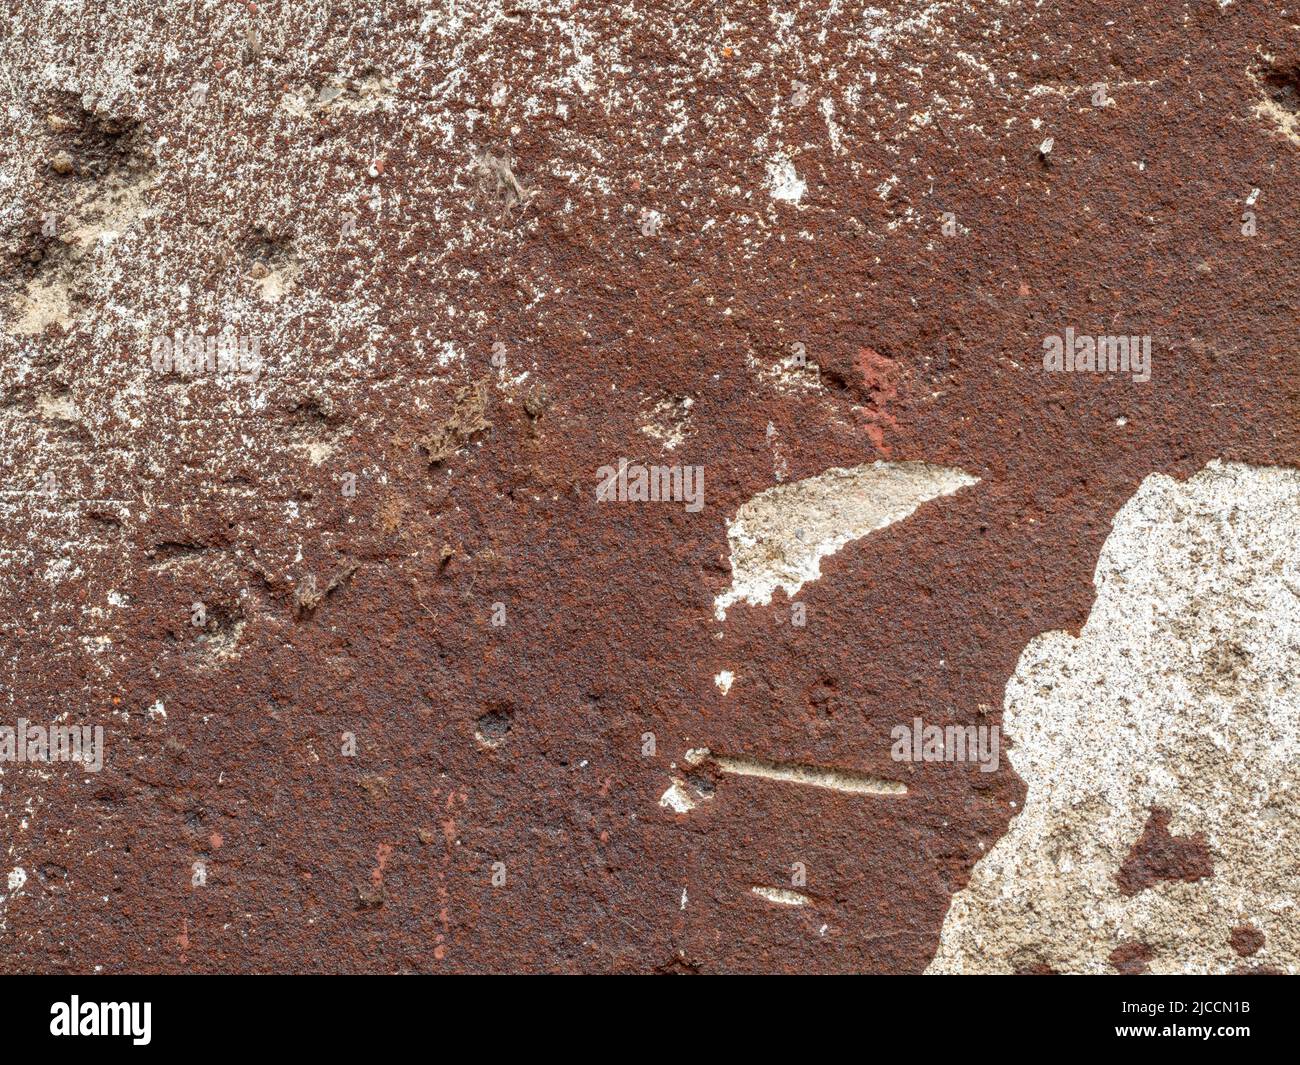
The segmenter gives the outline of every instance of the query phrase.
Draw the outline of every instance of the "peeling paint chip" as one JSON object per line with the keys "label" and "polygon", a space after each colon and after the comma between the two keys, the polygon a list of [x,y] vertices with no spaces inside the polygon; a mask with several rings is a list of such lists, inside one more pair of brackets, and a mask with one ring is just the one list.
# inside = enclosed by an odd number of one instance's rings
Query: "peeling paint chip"
{"label": "peeling paint chip", "polygon": [[725,620],[727,607],[739,600],[754,605],[767,605],[778,586],[793,597],[805,583],[820,578],[820,561],[852,541],[906,518],[929,499],[950,494],[979,481],[960,469],[917,462],[878,462],[849,469],[834,467],[817,476],[767,489],[742,505],[728,527],[732,573],[732,585],[715,600],[715,615]]}
{"label": "peeling paint chip", "polygon": [[686,813],[694,809],[697,805],[680,781],[674,780],[668,789],[664,792],[659,801],[659,806],[669,809],[676,813]]}

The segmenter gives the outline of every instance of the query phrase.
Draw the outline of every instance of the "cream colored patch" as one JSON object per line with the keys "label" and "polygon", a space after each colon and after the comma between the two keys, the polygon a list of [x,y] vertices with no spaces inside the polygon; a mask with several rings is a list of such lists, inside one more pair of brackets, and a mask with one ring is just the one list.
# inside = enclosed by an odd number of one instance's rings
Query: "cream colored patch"
{"label": "cream colored patch", "polygon": [[777,157],[767,165],[767,186],[770,196],[776,200],[790,203],[798,206],[807,188],[806,182],[799,177],[793,164],[787,157]]}
{"label": "cream colored patch", "polygon": [[304,445],[307,455],[312,465],[319,466],[336,451],[337,446],[334,441],[313,441]]}
{"label": "cream colored patch", "polygon": [[854,794],[885,795],[907,795],[907,787],[899,782],[847,771],[794,764],[778,763],[760,759],[723,756],[709,753],[708,758],[723,773],[740,776],[761,778],[769,781],[821,788]]}
{"label": "cream colored patch", "polygon": [[724,620],[727,608],[739,600],[754,605],[769,604],[777,587],[793,597],[805,583],[820,578],[820,561],[856,539],[906,518],[926,501],[977,483],[977,479],[958,469],[917,462],[878,462],[849,469],[833,468],[818,476],[769,488],[742,505],[728,527],[732,581],[730,587],[715,599],[715,615]]}
{"label": "cream colored patch", "polygon": [[689,792],[682,781],[674,779],[667,790],[661,795],[658,805],[679,814],[686,813],[694,809],[698,805]]}
{"label": "cream colored patch", "polygon": [[[1248,69],[1248,76],[1258,92],[1262,94],[1252,113],[1256,116],[1263,119],[1292,143],[1300,147],[1300,115],[1281,105],[1270,95],[1268,87],[1258,74],[1261,68]],[[1264,68],[1276,68],[1276,58],[1271,54],[1260,52],[1259,56]]]}
{"label": "cream colored patch", "polygon": [[55,323],[65,330],[73,329],[76,321],[71,295],[73,284],[95,269],[96,250],[114,243],[135,224],[159,212],[145,206],[144,193],[150,182],[149,175],[138,175],[126,180],[111,180],[94,196],[82,200],[69,215],[59,237],[67,252],[65,260],[45,269],[11,297],[9,332],[22,336],[38,335]]}
{"label": "cream colored patch", "polygon": [[301,267],[295,263],[270,270],[263,277],[249,277],[263,302],[276,303],[294,288],[301,273]]}
{"label": "cream colored patch", "polygon": [[378,110],[391,111],[396,107],[397,100],[395,79],[371,75],[355,80],[336,79],[314,91],[309,88],[283,96],[280,107],[297,118],[320,112],[346,112],[360,114]]}
{"label": "cream colored patch", "polygon": [[807,905],[811,900],[806,896],[791,890],[759,886],[755,886],[750,889],[753,894],[770,902],[787,906],[800,906]]}
{"label": "cream colored patch", "polygon": [[247,623],[245,618],[237,618],[226,628],[218,632],[201,636],[199,645],[202,649],[202,657],[198,665],[199,669],[203,670],[216,668],[233,659],[239,657],[239,642]]}
{"label": "cream colored patch", "polygon": [[159,211],[146,205],[144,193],[152,185],[149,175],[138,175],[132,179],[108,184],[98,197],[89,202],[85,209],[78,211],[78,222],[69,232],[69,236],[80,248],[89,249],[97,245],[113,243],[126,231],[141,221],[158,215]]}
{"label": "cream colored patch", "polygon": [[[1300,746],[1300,471],[1213,463],[1186,482],[1152,474],[1116,516],[1095,571],[1096,600],[1078,638],[1057,630],[1037,636],[1025,649],[1006,688],[1003,725],[1013,768],[1028,786],[1026,805],[1007,832],[975,866],[968,886],[953,898],[930,973],[1005,972],[1040,964],[1068,973],[1111,973],[1109,954],[1123,943],[1147,944],[1154,973],[1225,973],[1243,964],[1228,942],[1233,927],[1249,923],[1265,933],[1265,945],[1249,963],[1300,970],[1300,924],[1295,915],[1300,865],[1300,808],[1296,767]],[[1215,875],[1192,882],[1161,880],[1128,898],[1121,894],[1115,878],[1157,805],[1172,811],[1172,835],[1204,833]]]}
{"label": "cream colored patch", "polygon": [[1285,109],[1271,99],[1264,99],[1259,102],[1254,109],[1254,114],[1262,118],[1270,124],[1293,144],[1300,146],[1300,116]]}
{"label": "cream colored patch", "polygon": [[11,306],[13,317],[10,329],[13,334],[26,336],[39,334],[52,324],[57,324],[65,329],[71,329],[73,322],[71,304],[67,283],[56,276],[48,281],[34,280],[29,283],[25,291],[15,294]]}
{"label": "cream colored patch", "polygon": [[50,420],[74,422],[78,420],[79,416],[76,406],[68,396],[43,395],[37,399],[37,410],[42,418]]}

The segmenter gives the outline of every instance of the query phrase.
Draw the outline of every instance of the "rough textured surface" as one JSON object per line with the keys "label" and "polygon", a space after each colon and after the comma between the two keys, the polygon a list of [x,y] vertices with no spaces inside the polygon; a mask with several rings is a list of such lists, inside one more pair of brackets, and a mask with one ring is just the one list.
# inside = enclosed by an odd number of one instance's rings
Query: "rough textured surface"
{"label": "rough textured surface", "polygon": [[[1077,632],[1093,607],[1092,575],[1112,520],[1150,474],[1186,479],[1215,459],[1276,468],[1300,463],[1297,375],[1297,17],[1277,3],[893,0],[772,3],[229,0],[0,0],[0,456],[0,719],[103,725],[105,768],[0,764],[0,967],[7,971],[923,971],[935,956],[950,901],[1022,812],[1029,777],[954,762],[894,763],[889,731],[919,716],[938,725],[999,724],[1006,683],[1036,635]],[[713,611],[733,579],[726,522],[766,489],[876,462],[921,462],[979,479],[820,560],[820,576],[789,598]],[[1079,964],[1219,967],[1228,929],[1259,921],[1267,942],[1240,964],[1296,965],[1280,916],[1238,904],[1199,796],[1148,791],[1168,806],[1172,838],[1206,837],[1215,877],[1154,883],[1129,906],[1185,891],[1216,936],[1202,945],[1163,925],[1147,953],[1128,946],[1129,911],[1065,941]],[[1067,330],[1152,337],[1152,377],[1043,372],[1043,338]],[[596,470],[623,460],[706,469],[704,507],[596,501]],[[907,794],[861,794],[688,762],[703,747],[731,760],[904,784]],[[1128,806],[1089,906],[1119,906],[1115,873],[1152,811]],[[227,337],[225,365],[187,372],[162,358],[188,338]],[[1253,663],[1220,671],[1223,705],[1248,704]],[[1263,838],[1286,823],[1286,811],[1240,830]],[[675,776],[693,809],[658,804]],[[1210,547],[1192,568],[1219,572]]]}
{"label": "rough textured surface", "polygon": [[1032,640],[1008,685],[1003,719],[1012,766],[1028,787],[1023,813],[975,868],[970,884],[955,896],[931,972],[1011,972],[1041,965],[1062,973],[1123,970],[1111,947],[1141,945],[1141,960],[1154,972],[1230,972],[1240,964],[1242,936],[1258,937],[1253,954],[1262,963],[1295,972],[1300,950],[1295,909],[1300,867],[1300,816],[1295,775],[1300,744],[1300,472],[1214,464],[1184,483],[1152,475],[1119,514],[1097,564],[1095,603],[1078,636],[1052,631]]}

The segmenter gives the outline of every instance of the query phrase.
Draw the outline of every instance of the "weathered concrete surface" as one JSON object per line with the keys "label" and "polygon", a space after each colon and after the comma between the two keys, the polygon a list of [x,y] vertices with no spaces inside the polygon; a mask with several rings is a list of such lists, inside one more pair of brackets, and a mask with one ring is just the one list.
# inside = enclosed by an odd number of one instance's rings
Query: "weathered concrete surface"
{"label": "weathered concrete surface", "polygon": [[[1114,517],[1151,474],[1183,480],[1215,460],[1286,469],[1297,465],[1297,35],[1292,14],[1266,3],[792,3],[292,3],[0,2],[0,450],[7,468],[0,496],[0,719],[104,725],[105,768],[0,764],[0,967],[8,971],[924,971],[936,954],[950,901],[1021,812],[1031,785],[1010,767],[892,761],[890,730],[918,716],[940,724],[999,723],[1008,679],[1040,633],[1077,633],[1094,607],[1092,575]],[[732,583],[728,522],[768,488],[881,461],[929,463],[979,480],[837,550],[791,600],[713,608]],[[1123,911],[1168,891],[1194,891],[1246,963],[1295,968],[1292,943],[1215,881],[1228,845],[1170,793],[1168,863],[1207,847],[1216,876],[1139,890]],[[1152,378],[1043,372],[1042,339],[1068,329],[1153,337]],[[1069,959],[1090,967],[1223,967],[1220,940],[1197,954],[1175,928],[1138,951],[1118,917],[1071,939]],[[703,466],[705,504],[596,502],[596,470],[619,462]],[[228,330],[258,348],[240,372],[157,373],[159,338]],[[801,771],[904,785],[883,794],[800,784]],[[693,808],[658,805],[675,776]],[[777,776],[723,772],[721,762],[778,767]]]}
{"label": "weathered concrete surface", "polygon": [[1233,931],[1252,928],[1261,938],[1254,960],[1285,969],[1300,957],[1295,908],[1300,860],[1300,816],[1295,773],[1300,746],[1300,472],[1214,464],[1184,483],[1154,474],[1120,512],[1097,565],[1097,598],[1078,636],[1056,631],[1033,639],[1007,687],[1004,722],[1012,767],[1028,786],[1024,810],[976,868],[970,884],[954,898],[931,972],[1011,972],[1046,967],[1059,972],[1109,972],[1115,948],[1140,945],[1150,972],[1232,972],[1242,964]]}

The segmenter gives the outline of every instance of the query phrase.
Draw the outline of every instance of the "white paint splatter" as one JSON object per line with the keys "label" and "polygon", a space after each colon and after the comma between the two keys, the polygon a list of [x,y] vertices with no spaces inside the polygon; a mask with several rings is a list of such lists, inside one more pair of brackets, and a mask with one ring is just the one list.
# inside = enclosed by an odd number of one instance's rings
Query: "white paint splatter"
{"label": "white paint splatter", "polygon": [[806,190],[806,184],[798,175],[792,162],[786,157],[778,157],[768,164],[767,173],[768,192],[773,199],[798,205]]}

